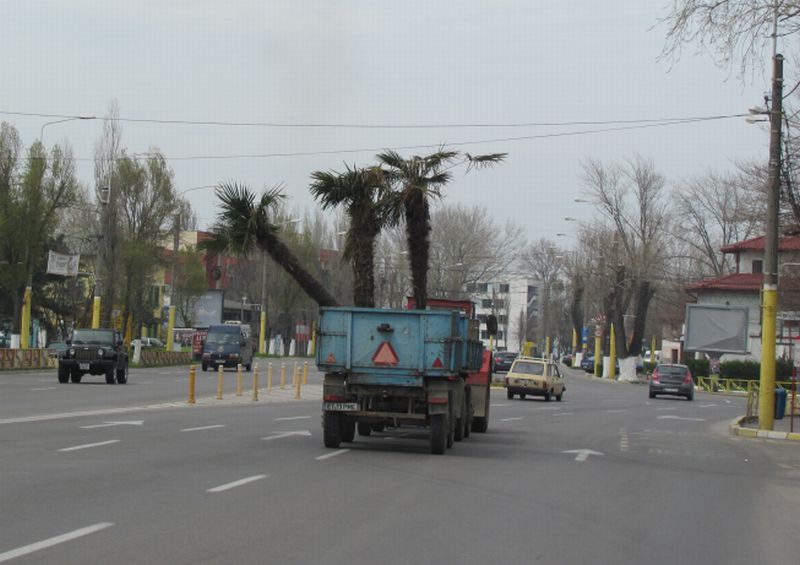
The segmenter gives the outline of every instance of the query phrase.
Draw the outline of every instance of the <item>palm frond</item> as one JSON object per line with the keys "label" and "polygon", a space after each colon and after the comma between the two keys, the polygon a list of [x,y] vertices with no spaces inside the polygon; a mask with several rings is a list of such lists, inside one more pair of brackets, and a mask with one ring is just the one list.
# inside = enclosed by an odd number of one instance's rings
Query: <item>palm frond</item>
{"label": "palm frond", "polygon": [[465,153],[468,165],[466,170],[487,168],[503,161],[507,157],[508,153],[500,153],[481,155],[474,156],[468,153]]}

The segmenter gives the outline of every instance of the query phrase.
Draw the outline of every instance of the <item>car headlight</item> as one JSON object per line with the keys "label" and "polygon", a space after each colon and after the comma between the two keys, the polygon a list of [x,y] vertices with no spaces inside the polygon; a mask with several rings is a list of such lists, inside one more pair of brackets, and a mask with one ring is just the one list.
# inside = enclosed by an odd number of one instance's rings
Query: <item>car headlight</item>
{"label": "car headlight", "polygon": [[69,356],[74,357],[76,352],[74,348],[70,348],[68,354],[69,352]]}
{"label": "car headlight", "polygon": [[101,348],[100,347],[97,351],[97,355],[100,357],[103,357],[104,353],[105,353],[103,349]]}

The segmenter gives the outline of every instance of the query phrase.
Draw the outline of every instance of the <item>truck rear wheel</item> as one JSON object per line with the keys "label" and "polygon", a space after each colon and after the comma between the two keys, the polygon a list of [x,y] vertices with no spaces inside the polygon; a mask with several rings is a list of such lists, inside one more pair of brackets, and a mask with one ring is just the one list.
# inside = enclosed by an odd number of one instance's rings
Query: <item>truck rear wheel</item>
{"label": "truck rear wheel", "polygon": [[73,371],[70,376],[72,384],[78,384],[81,382],[82,376],[78,371]]}
{"label": "truck rear wheel", "polygon": [[336,448],[340,446],[342,440],[341,419],[339,412],[325,412],[323,416],[323,427],[324,443],[325,447]]}
{"label": "truck rear wheel", "polygon": [[445,414],[435,414],[430,417],[430,445],[431,453],[440,455],[445,453],[447,438],[449,434],[449,424]]}
{"label": "truck rear wheel", "polygon": [[114,369],[112,368],[107,371],[105,375],[105,379],[107,384],[115,384],[116,382]]}
{"label": "truck rear wheel", "polygon": [[488,419],[484,417],[474,417],[472,424],[472,431],[478,433],[485,433],[488,428]]}

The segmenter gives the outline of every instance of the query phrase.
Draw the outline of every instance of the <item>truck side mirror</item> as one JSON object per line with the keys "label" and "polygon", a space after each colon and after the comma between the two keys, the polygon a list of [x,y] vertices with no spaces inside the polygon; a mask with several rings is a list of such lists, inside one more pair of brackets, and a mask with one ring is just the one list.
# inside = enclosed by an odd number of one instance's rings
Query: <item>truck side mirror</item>
{"label": "truck side mirror", "polygon": [[496,335],[498,330],[498,324],[497,319],[495,315],[489,315],[486,320],[487,330],[488,334],[492,336]]}

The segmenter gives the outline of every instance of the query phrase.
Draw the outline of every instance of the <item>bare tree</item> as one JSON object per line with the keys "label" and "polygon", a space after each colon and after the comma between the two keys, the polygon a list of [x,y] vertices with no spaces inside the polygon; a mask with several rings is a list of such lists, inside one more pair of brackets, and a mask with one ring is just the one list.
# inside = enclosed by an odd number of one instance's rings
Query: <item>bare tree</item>
{"label": "bare tree", "polygon": [[[591,159],[584,163],[584,179],[586,191],[607,223],[613,237],[607,265],[613,274],[604,303],[608,323],[615,323],[617,351],[621,358],[640,355],[648,307],[656,289],[652,282],[663,273],[663,246],[667,224],[666,205],[664,195],[665,180],[655,169],[652,162],[638,155],[622,164],[605,165]],[[633,316],[634,322],[630,342],[627,337],[624,320],[626,315]]]}
{"label": "bare tree", "polygon": [[446,298],[462,298],[465,294],[467,286],[477,282],[498,279],[516,261],[525,243],[523,229],[509,221],[501,228],[491,218],[484,207],[469,207],[459,204],[445,204],[435,210],[432,217],[431,250],[431,296]]}
{"label": "bare tree", "polygon": [[696,259],[700,274],[719,276],[729,273],[731,268],[729,256],[719,253],[720,248],[730,244],[760,234],[761,221],[753,211],[755,197],[758,193],[748,186],[745,179],[741,175],[725,176],[710,173],[702,177],[696,177],[686,182],[675,194],[675,209],[679,218],[672,231],[672,236],[684,244],[690,257]]}

